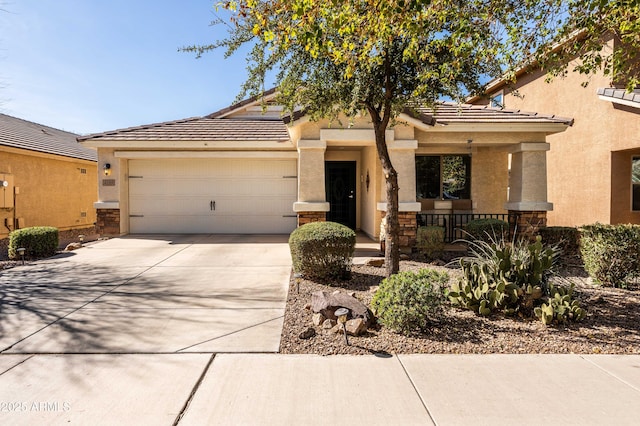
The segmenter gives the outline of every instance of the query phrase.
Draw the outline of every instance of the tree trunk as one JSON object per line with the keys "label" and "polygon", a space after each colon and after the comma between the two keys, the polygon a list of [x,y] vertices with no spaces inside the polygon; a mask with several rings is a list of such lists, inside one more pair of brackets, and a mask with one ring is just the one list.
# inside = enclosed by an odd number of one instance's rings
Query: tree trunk
{"label": "tree trunk", "polygon": [[385,262],[387,277],[399,272],[399,227],[398,212],[399,208],[398,191],[398,178],[397,173],[391,162],[386,143],[386,125],[374,121],[374,125],[376,144],[379,159],[381,163],[386,185],[386,201],[387,205],[386,218]]}

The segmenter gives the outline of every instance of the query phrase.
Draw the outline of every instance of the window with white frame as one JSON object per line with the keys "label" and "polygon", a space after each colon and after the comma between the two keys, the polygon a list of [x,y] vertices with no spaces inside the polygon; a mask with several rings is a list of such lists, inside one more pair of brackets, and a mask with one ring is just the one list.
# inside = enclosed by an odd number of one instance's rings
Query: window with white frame
{"label": "window with white frame", "polygon": [[490,97],[490,106],[494,108],[504,109],[504,91],[500,91]]}

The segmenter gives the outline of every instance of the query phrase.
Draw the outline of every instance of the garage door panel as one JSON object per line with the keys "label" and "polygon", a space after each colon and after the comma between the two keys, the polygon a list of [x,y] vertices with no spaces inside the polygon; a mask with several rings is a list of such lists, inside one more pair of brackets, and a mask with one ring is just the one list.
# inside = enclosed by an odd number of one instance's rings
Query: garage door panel
{"label": "garage door panel", "polygon": [[284,218],[281,216],[271,216],[265,215],[261,217],[259,222],[255,220],[255,216],[243,215],[235,215],[233,216],[214,216],[214,223],[217,229],[223,229],[227,231],[219,233],[235,233],[240,234],[253,233],[257,234],[261,233],[265,233],[265,229],[270,233],[290,233],[293,228],[294,230],[298,219],[292,217]]}
{"label": "garage door panel", "polygon": [[138,215],[149,215],[160,214],[161,216],[182,215],[186,216],[193,215],[211,215],[210,206],[211,197],[205,197],[169,196],[160,195],[158,196],[139,196],[135,205],[130,208],[131,214]]}
{"label": "garage door panel", "polygon": [[232,198],[224,197],[217,197],[215,200],[215,210],[212,214],[215,216],[222,215],[233,215],[235,214],[248,216],[255,215],[255,211],[261,211],[261,216],[270,215],[278,215],[291,214],[293,202],[287,198],[259,197],[236,197]]}
{"label": "garage door panel", "polygon": [[[159,160],[129,160],[129,189],[130,211],[130,228],[132,233],[288,233],[297,227],[293,204],[297,199],[296,161],[291,159],[163,159]],[[215,209],[211,208],[214,201]]]}
{"label": "garage door panel", "polygon": [[200,195],[207,196],[211,191],[211,181],[203,179],[185,178],[180,179],[170,178],[145,178],[130,179],[130,187],[129,185],[130,196],[167,195],[179,196],[181,194],[186,193],[194,195]]}
{"label": "garage door panel", "polygon": [[[193,229],[205,229],[211,226],[211,216],[195,216],[197,215],[183,216],[146,215],[143,217],[130,217],[130,227],[134,233],[149,234],[161,234],[165,233],[188,234],[196,233]],[[196,232],[201,233],[206,231]]]}

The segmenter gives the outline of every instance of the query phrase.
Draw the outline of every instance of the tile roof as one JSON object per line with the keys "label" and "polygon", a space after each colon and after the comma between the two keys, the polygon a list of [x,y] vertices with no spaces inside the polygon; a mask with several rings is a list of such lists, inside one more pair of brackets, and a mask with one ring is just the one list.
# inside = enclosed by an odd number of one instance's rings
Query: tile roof
{"label": "tile roof", "polygon": [[78,135],[14,117],[3,114],[0,114],[0,145],[20,149],[92,161],[97,161],[97,154],[95,150],[84,147],[78,143],[76,139]]}
{"label": "tile roof", "polygon": [[221,109],[206,116],[206,118],[218,118],[243,107],[251,104],[256,102],[262,98],[270,97],[276,93],[276,87],[264,91],[261,95],[251,97],[238,102],[228,107]]}
{"label": "tile roof", "polygon": [[625,101],[636,104],[640,107],[640,89],[636,89],[629,93],[627,93],[625,89],[607,88],[597,88],[597,95],[602,97],[611,98],[612,103],[618,100]]}
{"label": "tile roof", "polygon": [[228,119],[201,117],[194,117],[181,120],[139,126],[79,137],[78,141],[93,140],[126,141],[143,141],[147,140],[160,141],[289,141],[289,135],[286,125],[280,120],[250,119]]}
{"label": "tile roof", "polygon": [[440,124],[444,125],[464,123],[556,123],[570,125],[574,124],[572,118],[559,117],[554,115],[545,115],[533,112],[526,112],[518,110],[513,110],[494,108],[487,106],[480,106],[465,104],[459,104],[451,102],[443,102],[437,105],[435,109],[421,107],[417,108],[412,111],[406,110],[405,112],[429,125],[433,125]]}

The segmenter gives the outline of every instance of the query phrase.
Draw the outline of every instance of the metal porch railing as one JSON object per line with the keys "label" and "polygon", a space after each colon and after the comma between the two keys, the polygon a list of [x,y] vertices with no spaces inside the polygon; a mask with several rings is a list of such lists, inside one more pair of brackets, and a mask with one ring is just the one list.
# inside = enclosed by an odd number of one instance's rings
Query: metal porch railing
{"label": "metal porch railing", "polygon": [[476,219],[484,219],[489,218],[502,220],[506,222],[511,226],[516,218],[512,217],[508,214],[487,214],[465,213],[417,213],[417,222],[418,226],[439,226],[444,228],[445,232],[445,243],[450,243],[459,239],[465,239],[468,237],[464,230],[465,225],[469,222]]}

